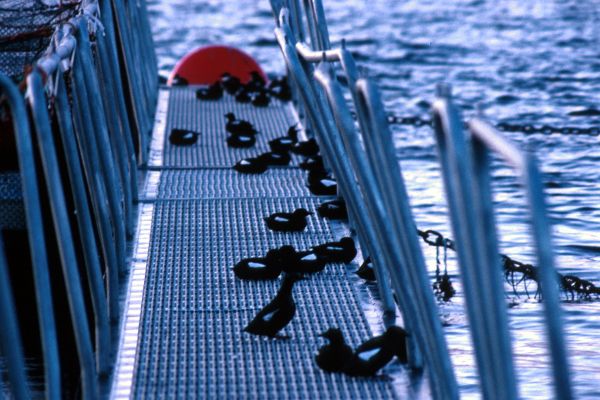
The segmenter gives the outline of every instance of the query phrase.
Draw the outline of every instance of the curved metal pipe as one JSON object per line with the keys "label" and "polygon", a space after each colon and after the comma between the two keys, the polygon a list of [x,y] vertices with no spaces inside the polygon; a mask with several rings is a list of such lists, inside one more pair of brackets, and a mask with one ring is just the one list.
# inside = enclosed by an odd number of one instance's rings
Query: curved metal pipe
{"label": "curved metal pipe", "polygon": [[46,391],[46,398],[50,400],[61,399],[61,382],[55,319],[54,315],[46,247],[44,237],[43,224],[34,155],[26,110],[23,98],[18,90],[9,78],[0,73],[0,87],[6,96],[12,116],[16,139],[27,226],[27,231],[31,255],[39,323],[44,364],[44,371]]}

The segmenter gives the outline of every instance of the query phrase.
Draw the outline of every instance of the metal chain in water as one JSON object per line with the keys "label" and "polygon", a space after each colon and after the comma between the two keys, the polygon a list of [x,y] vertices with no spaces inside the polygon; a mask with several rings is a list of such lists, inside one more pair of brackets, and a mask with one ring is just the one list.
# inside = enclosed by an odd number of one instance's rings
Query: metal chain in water
{"label": "metal chain in water", "polygon": [[[520,124],[514,124],[503,122],[499,122],[495,126],[498,130],[506,132],[520,132],[526,134],[536,134],[536,133],[549,135],[552,134],[579,135],[596,136],[600,135],[600,127],[573,127],[569,126],[559,127],[548,125]],[[394,124],[412,126],[431,126],[432,122],[431,119],[419,117],[420,116],[407,116],[403,117],[394,115],[388,115],[387,119],[389,124]]]}
{"label": "metal chain in water", "polygon": [[[540,297],[537,267],[517,261],[504,254],[500,254],[506,282],[512,286],[514,295],[519,296],[516,290],[516,286],[522,283],[528,298],[530,297],[528,286],[531,282],[536,282],[538,288],[533,298]],[[592,295],[600,298],[600,288],[590,281],[578,277],[574,275],[565,275],[557,273],[559,280],[560,287],[567,297],[574,301],[576,296],[580,300],[592,300]],[[418,234],[426,244],[436,247],[436,258],[438,258],[439,253],[437,249],[442,247],[456,251],[455,243],[452,239],[446,238],[439,232],[434,230],[426,230],[428,231],[417,230]]]}
{"label": "metal chain in water", "polygon": [[[448,240],[440,236],[438,238],[441,242],[436,241],[436,279],[432,286],[436,296],[440,301],[447,302],[455,295],[456,291],[453,287],[452,282],[448,274],[447,267],[447,258]],[[440,272],[440,266],[442,263],[440,260],[440,248],[443,247],[443,262],[444,271],[443,276]]]}

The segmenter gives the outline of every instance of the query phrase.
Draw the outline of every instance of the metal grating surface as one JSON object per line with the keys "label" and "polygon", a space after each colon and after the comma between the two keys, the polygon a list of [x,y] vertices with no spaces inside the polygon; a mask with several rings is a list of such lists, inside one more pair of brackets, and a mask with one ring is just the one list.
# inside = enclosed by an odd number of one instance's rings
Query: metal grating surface
{"label": "metal grating surface", "polygon": [[[243,174],[231,169],[172,170],[166,170],[162,171],[158,194],[160,199],[172,199],[246,197],[305,197],[311,195],[305,183],[306,175],[304,171],[297,169],[271,168],[264,173],[259,175]],[[324,202],[325,197],[319,199]]]}
{"label": "metal grating surface", "polygon": [[[263,108],[237,103],[233,97],[225,93],[220,101],[200,101],[195,98],[195,92],[187,88],[171,88],[165,139],[164,166],[189,167],[231,167],[240,159],[255,156],[269,150],[268,141],[285,135],[289,127],[295,122],[285,103],[274,100],[270,106]],[[224,115],[229,112],[234,112],[237,118],[245,119],[253,123],[259,131],[255,147],[247,149],[230,149],[226,144],[227,133],[225,129],[226,120]],[[188,129],[200,132],[198,142],[191,146],[172,146],[167,139],[172,128]],[[301,157],[293,156],[291,165],[297,165]]]}
{"label": "metal grating surface", "polygon": [[5,229],[25,229],[25,213],[22,195],[21,180],[18,172],[2,172],[0,175],[0,228]]}
{"label": "metal grating surface", "polygon": [[269,301],[277,290],[279,282],[242,282],[234,277],[230,267],[242,257],[264,254],[269,248],[287,243],[303,248],[334,238],[325,223],[312,221],[308,232],[296,234],[271,233],[264,226],[261,217],[275,209],[291,209],[308,204],[306,199],[280,199],[265,200],[253,199],[159,201],[155,204],[154,219],[142,314],[134,385],[135,397],[253,398],[328,399],[353,398],[393,398],[394,394],[386,378],[352,378],[339,374],[323,373],[313,361],[314,354],[323,342],[316,335],[332,326],[340,326],[352,346],[371,336],[353,288],[342,265],[329,266],[325,271],[298,283],[294,291],[298,309],[293,321],[282,333],[293,336],[290,340],[269,340],[242,333],[242,329],[260,308]]}
{"label": "metal grating surface", "polygon": [[[300,233],[281,233],[268,231],[262,218],[276,211],[291,211],[299,207],[315,210],[327,197],[312,197],[305,185],[306,173],[296,168],[273,168],[260,175],[241,174],[229,168],[239,159],[268,150],[267,141],[283,135],[294,120],[288,107],[278,102],[266,109],[237,104],[229,95],[219,102],[199,102],[190,88],[172,88],[170,94],[162,167],[150,172],[148,186],[156,189],[148,192],[146,200],[153,208],[152,227],[145,267],[144,293],[139,321],[137,346],[133,371],[133,387],[122,392],[134,398],[248,398],[287,399],[394,398],[395,394],[387,377],[353,378],[340,374],[325,373],[315,365],[314,356],[324,341],[317,334],[333,326],[341,328],[350,344],[357,345],[370,336],[369,328],[345,266],[339,264],[327,266],[323,272],[297,283],[293,293],[297,304],[296,318],[281,332],[292,337],[288,340],[270,340],[243,333],[242,329],[279,289],[280,281],[248,282],[236,279],[231,267],[242,258],[263,255],[271,248],[287,244],[303,249],[336,238],[328,222],[312,215],[306,230]],[[225,144],[224,115],[228,110],[255,123],[262,133],[258,137],[256,148],[245,150],[228,149]],[[189,147],[170,146],[167,135],[171,128],[186,128],[202,132],[197,145]]]}

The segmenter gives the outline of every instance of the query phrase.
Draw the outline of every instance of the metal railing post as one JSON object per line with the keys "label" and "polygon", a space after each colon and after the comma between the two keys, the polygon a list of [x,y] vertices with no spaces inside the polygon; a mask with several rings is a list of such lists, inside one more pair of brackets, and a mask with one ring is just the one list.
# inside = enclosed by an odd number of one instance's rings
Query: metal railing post
{"label": "metal railing post", "polygon": [[9,377],[11,392],[15,399],[20,400],[30,399],[31,397],[25,373],[25,365],[17,312],[15,307],[13,293],[8,272],[8,266],[5,258],[4,249],[4,242],[0,234],[0,327],[0,353],[4,359],[7,373]]}
{"label": "metal railing post", "polygon": [[[554,265],[551,238],[551,230],[547,217],[542,183],[536,162],[532,155],[523,154],[497,132],[487,123],[477,118],[468,122],[469,130],[472,136],[475,163],[474,168],[477,182],[482,182],[481,186],[486,186],[480,192],[490,213],[493,211],[489,181],[489,165],[488,148],[501,156],[505,160],[520,174],[526,194],[538,266],[538,282],[544,305],[544,312],[554,379],[555,393],[557,399],[569,399],[573,397],[572,393],[568,360],[563,332],[557,275]],[[495,227],[492,216],[488,220],[488,232],[495,232]],[[491,253],[490,258],[497,262],[498,258],[497,253]],[[496,235],[487,235],[488,238]]]}
{"label": "metal railing post", "polygon": [[108,196],[110,209],[113,219],[117,260],[120,274],[126,274],[126,239],[124,215],[122,204],[123,198],[115,168],[115,164],[108,133],[105,117],[102,112],[101,98],[97,82],[91,70],[93,64],[87,30],[84,20],[78,24],[77,40],[78,44],[77,53],[80,58],[80,67],[83,74],[83,80],[88,93],[88,97],[80,100],[90,102],[89,108],[91,112],[92,124],[94,137],[100,158]]}
{"label": "metal railing post", "polygon": [[371,166],[382,192],[388,220],[392,225],[397,233],[394,247],[400,249],[400,256],[406,264],[410,284],[413,288],[415,299],[418,309],[415,316],[423,330],[422,346],[430,368],[434,370],[435,380],[432,376],[432,382],[439,397],[458,398],[458,389],[433,294],[423,255],[418,241],[408,196],[398,161],[396,157],[393,144],[381,98],[375,85],[366,79],[359,79],[355,86],[355,104],[363,132],[362,136]]}
{"label": "metal railing post", "polygon": [[38,71],[33,71],[27,78],[27,98],[30,106],[34,126],[41,157],[43,172],[50,202],[55,235],[56,235],[67,295],[81,371],[82,391],[85,398],[95,398],[99,395],[97,378],[89,329],[88,330],[87,316],[75,252],[73,246],[73,239],[69,224],[69,219],[66,209],[65,202],[55,149],[48,116],[42,79]]}
{"label": "metal railing post", "polygon": [[[380,245],[383,253],[377,255],[374,264],[379,290],[391,295],[388,280],[388,275],[383,266],[387,265],[389,271],[392,265],[398,264],[401,275],[394,282],[401,285],[395,287],[406,325],[411,335],[411,342],[415,343],[416,337],[421,335],[415,327],[414,322],[415,307],[412,300],[414,296],[410,287],[401,282],[409,282],[404,273],[404,260],[392,256],[393,251],[393,237],[395,233],[388,223],[386,214],[383,208],[383,201],[379,188],[376,184],[372,169],[368,164],[364,151],[360,145],[360,140],[354,126],[354,122],[338,84],[334,80],[331,69],[323,62],[315,73],[315,78],[321,85],[327,95],[344,147],[345,153],[333,155],[342,158],[347,154],[352,168],[357,178],[360,190],[368,215],[370,223],[374,228],[377,237],[372,239]],[[410,356],[416,356],[411,359],[413,367],[422,367],[419,346],[414,346]]]}
{"label": "metal railing post", "polygon": [[112,351],[111,344],[111,334],[109,324],[108,302],[101,273],[102,269],[100,263],[98,249],[94,235],[93,225],[80,163],[78,150],[72,123],[72,118],[64,81],[62,77],[62,70],[56,75],[54,83],[56,90],[55,105],[60,135],[65,155],[69,178],[77,211],[77,220],[81,241],[81,245],[84,258],[94,314],[96,349],[96,361],[98,373],[107,376],[111,368],[110,364]]}
{"label": "metal railing post", "polygon": [[12,117],[17,146],[19,165],[27,225],[28,242],[30,246],[39,323],[44,364],[44,374],[47,399],[56,400],[61,399],[61,370],[59,361],[56,328],[53,307],[46,247],[44,235],[37,176],[31,136],[24,101],[17,87],[4,75],[0,73],[0,89],[7,98],[8,103]]}
{"label": "metal railing post", "polygon": [[[294,47],[287,41],[290,33],[286,24],[282,23],[280,28],[276,29],[276,35],[286,61],[299,90],[309,117],[317,135],[324,156],[328,158],[338,182],[338,188],[347,203],[351,220],[359,226],[357,230],[361,244],[364,248],[369,249],[370,243],[375,242],[370,238],[375,238],[375,234],[368,222],[368,217],[365,211],[359,204],[363,201],[351,190],[355,189],[355,181],[347,158],[334,156],[342,149],[339,136],[335,142],[335,136],[329,133],[331,128],[326,121],[328,117],[327,108],[320,107],[317,102],[317,95],[305,72]],[[390,312],[395,308],[388,289],[387,292],[380,293],[384,306],[385,311]],[[369,254],[375,254],[371,250]],[[330,119],[329,124],[333,124]]]}
{"label": "metal railing post", "polygon": [[495,232],[486,232],[482,224],[484,205],[478,201],[470,174],[474,167],[472,158],[462,132],[462,121],[458,112],[451,102],[448,90],[433,104],[433,119],[452,225],[456,241],[456,247],[465,295],[467,309],[483,395],[487,399],[516,399],[517,394],[510,342],[499,262],[499,257],[490,266],[489,249],[483,248],[488,244],[495,243],[495,237],[488,242],[485,238]]}

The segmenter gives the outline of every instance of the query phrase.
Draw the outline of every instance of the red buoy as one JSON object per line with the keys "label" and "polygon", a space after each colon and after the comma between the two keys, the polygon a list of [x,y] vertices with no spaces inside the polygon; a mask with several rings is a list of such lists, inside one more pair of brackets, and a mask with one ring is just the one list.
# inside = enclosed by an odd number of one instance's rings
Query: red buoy
{"label": "red buoy", "polygon": [[211,84],[218,80],[223,73],[227,72],[232,75],[238,77],[243,83],[247,83],[251,77],[250,73],[256,71],[267,81],[267,77],[256,61],[250,56],[244,52],[233,47],[220,45],[211,45],[194,50],[183,57],[176,65],[170,75],[167,84],[171,85],[173,80],[176,75],[187,80],[188,84]]}

